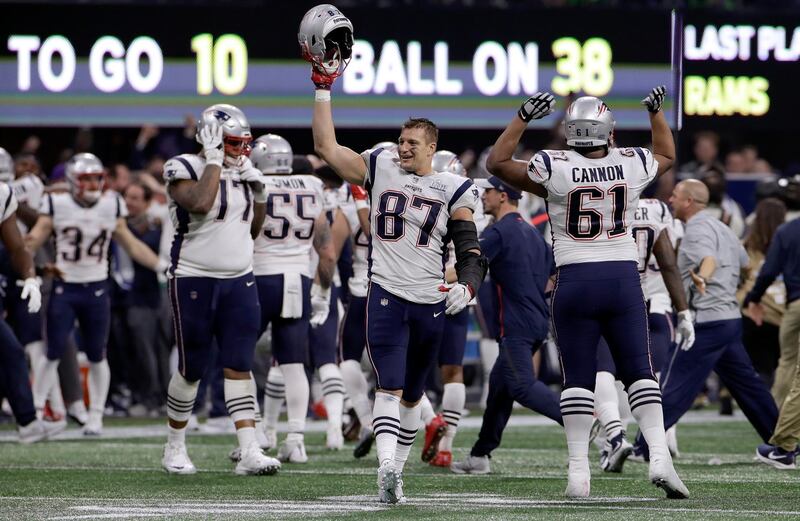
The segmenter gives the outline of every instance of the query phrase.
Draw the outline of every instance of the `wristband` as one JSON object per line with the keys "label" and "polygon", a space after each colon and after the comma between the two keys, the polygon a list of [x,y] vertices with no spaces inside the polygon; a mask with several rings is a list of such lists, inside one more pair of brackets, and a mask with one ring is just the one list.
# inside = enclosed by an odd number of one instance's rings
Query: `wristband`
{"label": "wristband", "polygon": [[317,89],[315,92],[315,102],[330,102],[331,98],[331,94],[329,90]]}
{"label": "wristband", "polygon": [[253,191],[254,195],[254,202],[257,203],[262,204],[266,203],[267,199],[267,195],[266,190],[261,190],[263,191],[257,192]]}
{"label": "wristband", "polygon": [[359,199],[355,200],[355,206],[357,210],[365,209],[369,209],[371,207],[370,206],[367,200],[362,200]]}

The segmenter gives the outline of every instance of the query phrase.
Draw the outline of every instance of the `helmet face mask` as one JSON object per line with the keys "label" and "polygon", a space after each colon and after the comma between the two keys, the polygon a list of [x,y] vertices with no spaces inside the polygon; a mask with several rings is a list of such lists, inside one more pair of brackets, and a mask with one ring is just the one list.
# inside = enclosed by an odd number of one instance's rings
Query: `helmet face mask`
{"label": "helmet face mask", "polygon": [[70,186],[70,191],[74,197],[88,203],[95,203],[102,195],[105,182],[105,172],[101,161],[95,155],[88,153],[80,153],[72,157],[67,164],[66,169],[66,176]]}
{"label": "helmet face mask", "polygon": [[615,123],[611,111],[603,101],[595,97],[585,96],[577,99],[568,107],[564,121],[566,141],[568,146],[577,148],[586,147],[609,146],[613,140],[613,132]]}
{"label": "helmet face mask", "polygon": [[298,41],[304,59],[314,64],[315,68],[334,78],[340,76],[348,65],[352,55],[353,39],[353,27],[352,22],[331,4],[321,4],[311,9],[304,15],[298,30]]}
{"label": "helmet face mask", "polygon": [[293,151],[288,141],[279,135],[273,134],[268,134],[258,137],[253,144],[252,151],[250,157],[254,167],[266,175],[279,174],[292,174]]}
{"label": "helmet face mask", "polygon": [[250,153],[250,144],[252,140],[252,135],[249,123],[243,112],[235,106],[227,104],[217,104],[205,109],[197,123],[196,140],[200,143],[199,133],[202,128],[215,124],[220,126],[223,131],[223,139],[225,156],[223,164],[227,167],[239,167],[244,163],[245,159]]}

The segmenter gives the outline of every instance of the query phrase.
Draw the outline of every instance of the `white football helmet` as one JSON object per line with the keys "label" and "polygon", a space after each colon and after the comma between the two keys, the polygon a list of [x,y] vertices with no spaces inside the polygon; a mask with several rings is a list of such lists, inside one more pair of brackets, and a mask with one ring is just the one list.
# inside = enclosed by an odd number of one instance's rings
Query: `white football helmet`
{"label": "white football helmet", "polygon": [[[105,174],[102,162],[94,155],[90,153],[80,153],[73,156],[66,164],[65,174],[70,186],[70,190],[73,195],[90,203],[96,202],[102,195],[105,179]],[[97,181],[96,185],[86,186],[93,181]]]}
{"label": "white football helmet", "polygon": [[298,31],[298,39],[303,57],[331,76],[335,77],[340,75],[346,67],[352,55],[353,39],[353,26],[350,20],[331,4],[322,4],[314,7],[307,12],[302,19]]}
{"label": "white football helmet", "polygon": [[264,174],[292,174],[293,152],[291,146],[287,140],[280,136],[275,134],[266,134],[258,138],[254,141],[250,155],[250,159],[254,167],[261,171]]}
{"label": "white football helmet", "polygon": [[196,140],[200,143],[199,133],[202,128],[214,124],[221,126],[223,130],[223,139],[225,155],[224,164],[229,167],[238,167],[244,163],[244,158],[250,155],[250,144],[252,140],[252,135],[249,123],[243,112],[236,107],[228,104],[216,104],[205,109],[197,123],[196,134]]}
{"label": "white football helmet", "polygon": [[610,110],[604,102],[597,97],[585,96],[577,99],[569,106],[566,112],[564,121],[566,141],[567,145],[573,147],[583,147],[608,146],[612,139],[615,121]]}
{"label": "white football helmet", "polygon": [[433,156],[432,161],[432,168],[434,172],[449,172],[461,176],[465,176],[465,169],[459,158],[455,153],[446,150],[437,151]]}
{"label": "white football helmet", "polygon": [[9,183],[14,180],[15,176],[14,169],[14,164],[13,160],[11,156],[4,148],[0,147],[0,182]]}

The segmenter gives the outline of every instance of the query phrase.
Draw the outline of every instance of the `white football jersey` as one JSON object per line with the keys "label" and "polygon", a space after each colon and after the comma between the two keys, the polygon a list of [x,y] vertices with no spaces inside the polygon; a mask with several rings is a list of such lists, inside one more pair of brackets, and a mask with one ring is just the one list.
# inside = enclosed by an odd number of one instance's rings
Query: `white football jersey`
{"label": "white football jersey", "polygon": [[658,163],[647,148],[632,148],[610,148],[607,156],[596,159],[587,158],[573,150],[543,150],[534,155],[528,166],[528,174],[531,180],[543,186],[548,192],[547,201],[556,266],[578,263],[610,261],[638,261],[636,244],[630,231],[640,194],[657,175]]}
{"label": "white football jersey", "polygon": [[657,199],[640,199],[632,228],[632,232],[639,252],[638,267],[645,296],[650,302],[650,310],[654,313],[663,313],[671,311],[671,301],[659,269],[657,261],[653,254],[654,246],[661,233],[666,230],[674,247],[674,235],[670,232],[674,226],[674,220],[666,204]]}
{"label": "white football jersey", "polygon": [[[40,207],[42,198],[44,194],[44,185],[39,177],[33,174],[29,174],[13,180],[11,183],[16,198],[19,203],[24,203],[31,209],[36,210]],[[30,229],[18,219],[18,224],[22,233],[27,233]]]}
{"label": "white football jersey", "polygon": [[479,196],[478,188],[470,180],[448,172],[441,172],[420,176],[400,169],[398,156],[382,149],[362,153],[368,168],[365,184],[371,199],[371,222],[370,281],[377,283],[388,292],[414,303],[438,303],[446,297],[438,288],[443,283],[445,243],[448,221],[453,211],[465,207],[474,213]]}
{"label": "white football jersey", "polygon": [[316,221],[323,210],[324,197],[322,180],[312,175],[269,175],[263,177],[267,198],[267,213],[263,228],[255,242],[255,249],[253,261],[254,272],[256,276],[289,273],[299,273],[307,277],[312,277],[310,263]]}
{"label": "white football jersey", "polygon": [[351,233],[352,245],[352,267],[353,273],[348,282],[350,294],[357,297],[366,297],[368,284],[368,261],[369,237],[363,231],[359,220],[355,204],[352,200],[340,207],[347,219]]}
{"label": "white football jersey", "polygon": [[[220,186],[211,210],[207,214],[191,213],[181,207],[168,195],[170,215],[175,232],[172,244],[170,275],[180,277],[207,277],[224,279],[242,276],[252,271],[253,241],[249,231],[253,216],[253,200],[249,186],[239,181],[238,169],[223,168],[220,178]],[[198,180],[202,177],[205,166],[205,159],[195,154],[182,154],[171,159],[164,164],[164,177],[168,183],[184,180]]]}
{"label": "white football jersey", "polygon": [[14,192],[11,186],[5,183],[0,183],[0,223],[5,221],[15,213],[18,207],[18,203],[14,195]]}
{"label": "white football jersey", "polygon": [[39,213],[52,217],[56,248],[56,266],[63,274],[63,281],[70,283],[88,283],[106,280],[109,274],[108,249],[119,218],[125,218],[129,212],[121,195],[111,191],[103,194],[94,205],[85,206],[77,202],[70,193],[51,193],[42,198]]}

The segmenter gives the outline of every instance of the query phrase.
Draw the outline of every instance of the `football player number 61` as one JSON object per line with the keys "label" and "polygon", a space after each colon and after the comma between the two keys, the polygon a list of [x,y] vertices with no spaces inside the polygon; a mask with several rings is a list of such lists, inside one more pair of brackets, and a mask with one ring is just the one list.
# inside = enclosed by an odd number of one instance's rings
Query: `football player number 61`
{"label": "football player number 61", "polygon": [[211,34],[203,33],[193,37],[191,41],[192,51],[196,54],[197,72],[197,92],[201,95],[210,95],[215,87],[219,93],[227,95],[235,95],[241,93],[247,84],[248,56],[246,43],[240,36],[233,34],[225,34],[215,40]]}

